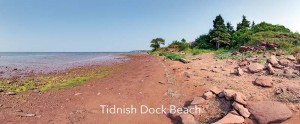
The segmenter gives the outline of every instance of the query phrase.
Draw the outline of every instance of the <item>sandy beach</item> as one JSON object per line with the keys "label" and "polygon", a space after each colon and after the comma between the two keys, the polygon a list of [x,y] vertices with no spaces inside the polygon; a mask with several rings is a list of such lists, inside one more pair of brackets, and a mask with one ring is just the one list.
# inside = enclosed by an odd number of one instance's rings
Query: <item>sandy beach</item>
{"label": "sandy beach", "polygon": [[[128,55],[131,59],[125,62],[111,66],[112,71],[114,72],[101,79],[95,79],[85,82],[83,85],[74,87],[69,87],[57,90],[50,90],[38,93],[32,91],[19,93],[16,95],[7,95],[2,92],[0,101],[1,105],[0,118],[1,122],[6,123],[100,123],[130,123],[134,122],[139,123],[170,123],[170,120],[164,114],[158,115],[145,114],[145,115],[121,115],[101,114],[100,105],[113,105],[126,106],[131,105],[138,106],[142,104],[149,106],[156,107],[163,105],[167,106],[171,103],[168,96],[163,95],[167,91],[167,87],[158,83],[159,82],[165,82],[166,80],[164,76],[164,67],[158,58],[144,54]],[[35,114],[35,117],[21,117],[27,114]]]}
{"label": "sandy beach", "polygon": [[[225,60],[215,59],[213,53],[207,53],[195,56],[190,56],[191,63],[185,64],[179,61],[168,60],[163,57],[156,56],[140,53],[142,54],[127,54],[128,60],[120,63],[114,64],[109,66],[110,73],[101,78],[97,78],[89,80],[78,86],[70,86],[62,88],[55,88],[40,92],[30,91],[17,93],[17,95],[7,95],[1,92],[0,107],[0,120],[4,123],[80,123],[109,123],[113,124],[120,123],[128,124],[132,123],[143,124],[154,124],[161,123],[166,124],[177,123],[181,123],[182,119],[178,120],[170,115],[170,106],[177,108],[187,107],[194,101],[196,97],[203,97],[206,99],[199,105],[200,109],[200,115],[194,115],[195,119],[199,122],[206,123],[212,123],[217,121],[224,117],[224,114],[229,113],[232,109],[231,105],[233,101],[228,101],[224,98],[214,97],[207,98],[205,93],[209,92],[214,87],[221,89],[230,89],[242,93],[248,98],[247,102],[256,101],[269,101],[290,100],[289,97],[281,97],[274,95],[274,90],[279,87],[292,86],[297,89],[298,79],[275,78],[273,79],[282,83],[276,83],[273,88],[260,88],[253,84],[253,80],[261,74],[246,73],[242,76],[238,76],[234,73],[235,67],[239,62],[235,60]],[[300,108],[299,104],[290,102],[284,102],[293,111],[293,118],[285,123],[295,123],[299,117],[299,112]],[[257,123],[250,118],[246,118],[244,123],[249,124]],[[86,69],[91,71],[96,66],[87,66]],[[166,111],[162,111],[165,107]],[[80,68],[78,71],[84,69]]]}

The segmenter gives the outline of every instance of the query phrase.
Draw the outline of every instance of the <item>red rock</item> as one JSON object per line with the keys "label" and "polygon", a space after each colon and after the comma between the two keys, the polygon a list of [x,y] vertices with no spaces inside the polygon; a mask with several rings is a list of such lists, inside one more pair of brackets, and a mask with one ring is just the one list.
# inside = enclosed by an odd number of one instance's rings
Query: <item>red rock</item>
{"label": "red rock", "polygon": [[278,63],[278,59],[275,57],[277,56],[271,55],[269,59],[268,58],[268,62],[269,62],[273,65],[277,65]]}
{"label": "red rock", "polygon": [[237,69],[237,74],[238,76],[242,76],[244,73],[244,72],[239,66]]}
{"label": "red rock", "polygon": [[246,100],[246,97],[241,94],[236,94],[238,93],[234,94],[234,96],[233,96],[235,101],[243,105],[246,105],[248,103],[244,100]]}
{"label": "red rock", "polygon": [[229,113],[220,120],[212,124],[241,124],[245,121],[244,117],[234,114],[230,113]]}
{"label": "red rock", "polygon": [[269,63],[268,62],[267,67],[269,71],[269,74],[272,75],[276,72],[275,71],[271,64]]}
{"label": "red rock", "polygon": [[177,121],[181,121],[181,119],[180,114],[176,113],[171,113],[173,114],[169,113],[168,116],[171,120]]}
{"label": "red rock", "polygon": [[182,124],[197,124],[197,123],[193,115],[189,114],[180,114],[180,117],[182,121]]}
{"label": "red rock", "polygon": [[286,57],[287,59],[291,61],[295,61],[297,59],[292,55],[290,55]]}
{"label": "red rock", "polygon": [[250,103],[249,101],[247,107],[251,113],[260,124],[277,123],[283,122],[284,121],[292,117],[292,113],[288,107],[286,105],[279,102],[267,101],[251,101]]}
{"label": "red rock", "polygon": [[290,62],[289,60],[285,59],[281,59],[279,62],[280,65],[288,67],[286,66],[289,66]]}
{"label": "red rock", "polygon": [[246,99],[246,98],[242,93],[232,90],[226,89],[224,90],[223,91],[224,95],[227,100],[233,100],[234,99],[234,95],[237,94],[240,96],[242,97],[240,98]]}
{"label": "red rock", "polygon": [[248,67],[248,68],[251,73],[255,73],[263,71],[264,67],[265,69],[264,65],[257,63],[251,63]]}
{"label": "red rock", "polygon": [[205,103],[206,100],[204,98],[200,97],[194,97],[194,99],[191,103],[191,105],[198,105],[204,103]]}
{"label": "red rock", "polygon": [[243,61],[239,63],[239,66],[247,66],[248,64],[248,62],[247,61]]}
{"label": "red rock", "polygon": [[222,92],[222,90],[215,86],[211,88],[210,87],[210,91],[214,93],[214,94],[218,94]]}
{"label": "red rock", "polygon": [[262,76],[258,76],[260,77],[257,77],[254,83],[259,86],[266,87],[272,87],[273,86],[272,79],[271,77]]}
{"label": "red rock", "polygon": [[234,108],[236,110],[244,117],[248,118],[249,117],[251,113],[249,112],[247,108],[246,108],[242,105],[236,102],[235,101],[232,105]]}
{"label": "red rock", "polygon": [[188,106],[187,108],[189,113],[193,115],[195,116],[193,117],[200,115],[201,115],[202,110],[201,109],[201,108],[196,105],[192,106]]}
{"label": "red rock", "polygon": [[292,74],[293,73],[293,69],[287,68],[285,68],[284,71],[285,74]]}
{"label": "red rock", "polygon": [[208,100],[216,96],[211,92],[210,91],[205,93],[204,92],[203,98],[204,96],[204,99]]}

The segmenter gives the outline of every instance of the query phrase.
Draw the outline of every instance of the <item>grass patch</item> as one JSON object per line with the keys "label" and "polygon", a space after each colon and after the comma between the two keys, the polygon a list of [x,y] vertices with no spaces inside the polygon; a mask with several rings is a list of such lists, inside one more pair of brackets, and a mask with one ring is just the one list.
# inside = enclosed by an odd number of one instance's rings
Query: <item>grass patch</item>
{"label": "grass patch", "polygon": [[222,59],[240,59],[253,57],[254,53],[251,51],[246,52],[237,54],[238,55],[232,55],[232,53],[236,50],[232,49],[219,49],[221,50],[216,50],[215,53],[215,58]]}
{"label": "grass patch", "polygon": [[173,60],[179,60],[181,58],[185,58],[185,54],[182,54],[174,52],[163,52],[159,53],[159,56],[164,56],[168,59]]}
{"label": "grass patch", "polygon": [[[13,81],[13,83],[7,84],[8,80],[4,80],[0,81],[0,88],[2,87],[4,90],[18,92],[23,92],[29,90],[37,89],[40,91],[45,91],[53,88],[58,89],[59,89],[71,86],[76,86],[80,85],[89,80],[102,78],[109,74],[113,71],[111,68],[115,66],[94,66],[96,67],[92,67],[76,69],[70,70],[66,72],[62,72],[57,74],[48,74],[40,75],[33,77],[27,77],[20,79],[17,81]],[[18,82],[23,82],[22,84],[16,83]]]}
{"label": "grass patch", "polygon": [[190,49],[188,52],[192,53],[192,55],[197,55],[205,53],[213,52],[215,50],[208,49],[204,49],[192,48],[194,49]]}
{"label": "grass patch", "polygon": [[218,50],[216,50],[215,53],[215,57],[219,59],[226,59],[230,58],[233,51],[234,50],[220,49]]}

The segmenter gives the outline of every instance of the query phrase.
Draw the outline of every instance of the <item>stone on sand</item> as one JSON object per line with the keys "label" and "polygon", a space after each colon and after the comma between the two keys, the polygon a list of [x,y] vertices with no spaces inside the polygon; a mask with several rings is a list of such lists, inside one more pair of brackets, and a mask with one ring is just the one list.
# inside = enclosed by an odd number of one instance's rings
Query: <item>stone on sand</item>
{"label": "stone on sand", "polygon": [[216,96],[211,92],[209,91],[205,93],[204,92],[203,98],[204,96],[204,99],[208,100]]}
{"label": "stone on sand", "polygon": [[271,77],[264,76],[261,76],[257,77],[254,83],[259,86],[266,87],[272,87],[273,86],[272,79]]}
{"label": "stone on sand", "polygon": [[193,102],[192,100],[191,105],[198,105],[204,103],[206,100],[202,97],[194,97]]}
{"label": "stone on sand", "polygon": [[232,105],[236,111],[237,110],[243,117],[248,118],[249,117],[251,113],[249,112],[247,108],[246,108],[242,105],[236,102],[235,101]]}
{"label": "stone on sand", "polygon": [[215,86],[211,88],[210,87],[210,91],[214,93],[214,94],[218,94],[222,92],[222,90]]}
{"label": "stone on sand", "polygon": [[248,68],[251,73],[255,73],[263,71],[264,67],[265,69],[264,65],[257,63],[251,63],[248,67]]}
{"label": "stone on sand", "polygon": [[269,59],[268,58],[268,62],[269,62],[273,65],[277,65],[278,64],[278,60],[275,55],[271,55]]}
{"label": "stone on sand", "polygon": [[292,55],[290,55],[286,57],[287,59],[291,61],[295,61],[297,59]]}
{"label": "stone on sand", "polygon": [[279,123],[284,121],[292,117],[292,113],[288,107],[284,104],[279,102],[269,101],[251,101],[250,103],[249,101],[247,107],[252,114],[258,122],[259,123],[263,124],[272,123]]}
{"label": "stone on sand", "polygon": [[233,96],[235,101],[243,105],[247,105],[246,99],[245,96],[244,96],[241,94],[234,94],[234,96]]}
{"label": "stone on sand", "polygon": [[289,66],[290,62],[289,60],[285,59],[281,59],[279,62],[280,65],[288,67],[286,66]]}
{"label": "stone on sand", "polygon": [[237,74],[238,76],[242,76],[244,73],[244,72],[239,66],[237,69]]}
{"label": "stone on sand", "polygon": [[193,115],[189,114],[180,114],[180,118],[181,118],[183,124],[197,124],[197,123]]}
{"label": "stone on sand", "polygon": [[246,98],[242,93],[232,90],[226,89],[224,90],[223,91],[224,95],[227,100],[234,100],[234,96],[235,94],[239,94],[241,98],[246,99]]}
{"label": "stone on sand", "polygon": [[222,118],[223,119],[216,121],[218,122],[212,123],[215,124],[240,124],[244,122],[245,120],[243,116],[242,118],[242,116],[230,113],[227,114],[227,115]]}
{"label": "stone on sand", "polygon": [[272,75],[276,72],[275,71],[271,64],[269,63],[268,62],[267,67],[269,71],[269,74]]}

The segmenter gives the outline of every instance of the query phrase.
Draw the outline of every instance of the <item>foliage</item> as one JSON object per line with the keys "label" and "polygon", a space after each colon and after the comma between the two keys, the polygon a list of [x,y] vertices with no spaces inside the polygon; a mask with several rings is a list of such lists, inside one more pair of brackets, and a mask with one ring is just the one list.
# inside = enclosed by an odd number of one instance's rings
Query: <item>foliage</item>
{"label": "foliage", "polygon": [[256,25],[252,28],[252,30],[254,33],[266,31],[280,32],[287,33],[291,33],[291,31],[287,28],[281,25],[274,25],[264,22],[261,23]]}
{"label": "foliage", "polygon": [[173,60],[179,60],[181,58],[185,58],[185,55],[173,52],[162,52],[158,54],[160,55],[158,56],[164,56],[168,59]]}
{"label": "foliage", "polygon": [[234,29],[234,28],[230,22],[227,22],[226,27],[227,32],[230,32],[228,33],[233,34],[235,32]]}
{"label": "foliage", "polygon": [[182,38],[181,42],[176,40],[171,43],[168,47],[177,46],[179,49],[179,51],[183,51],[189,49],[190,48],[190,44],[185,41],[187,40],[183,39]]}
{"label": "foliage", "polygon": [[244,29],[241,29],[237,31],[232,34],[232,47],[237,47],[246,43],[251,39],[252,32],[251,30],[247,28],[242,28]]}
{"label": "foliage", "polygon": [[52,88],[60,89],[63,88],[70,86],[76,86],[82,84],[87,81],[92,79],[96,79],[102,78],[111,73],[113,68],[113,66],[96,66],[92,68],[84,68],[67,70],[69,71],[66,74],[65,72],[54,74],[46,74],[36,75],[33,77],[25,77],[20,79],[19,78],[17,82],[22,82],[22,85],[15,83],[7,83],[9,82],[13,82],[8,79],[2,80],[0,82],[0,88],[3,88],[4,90],[18,92],[23,92],[28,90],[37,89],[40,91],[45,91]]}
{"label": "foliage", "polygon": [[154,52],[156,50],[159,48],[160,48],[161,43],[163,46],[165,44],[165,40],[162,38],[154,38],[156,39],[152,39],[150,47],[152,47]]}
{"label": "foliage", "polygon": [[[247,57],[252,55],[252,53],[246,53],[239,56],[230,55],[230,51],[238,48],[242,45],[251,45],[255,47],[261,43],[261,41],[273,42],[279,45],[279,49],[281,49],[291,53],[295,51],[300,51],[300,34],[296,32],[296,33],[291,32],[289,29],[281,25],[274,25],[269,23],[263,22],[256,24],[254,21],[250,22],[243,14],[242,21],[238,23],[235,30],[230,22],[225,23],[225,22],[221,15],[218,15],[213,21],[213,28],[209,30],[208,34],[203,34],[196,38],[192,45],[188,44],[184,38],[180,41],[173,41],[170,45],[177,45],[180,50],[185,50],[186,52],[190,52],[195,55],[205,52],[204,48],[208,51],[215,49],[217,58],[226,58],[230,57],[232,58]],[[191,47],[193,49],[188,49]]]}
{"label": "foliage", "polygon": [[205,49],[193,48],[193,50],[192,48],[190,52],[194,55],[198,55],[204,53],[212,52],[214,50],[209,49]]}
{"label": "foliage", "polygon": [[213,48],[214,44],[213,46],[213,43],[210,42],[210,36],[205,34],[201,35],[199,35],[201,36],[196,39],[195,40],[196,45],[198,48],[207,49]]}
{"label": "foliage", "polygon": [[237,31],[245,28],[250,28],[250,21],[249,21],[245,18],[247,17],[243,15],[243,17],[241,18],[243,18],[241,23],[238,23],[237,26]]}

